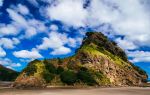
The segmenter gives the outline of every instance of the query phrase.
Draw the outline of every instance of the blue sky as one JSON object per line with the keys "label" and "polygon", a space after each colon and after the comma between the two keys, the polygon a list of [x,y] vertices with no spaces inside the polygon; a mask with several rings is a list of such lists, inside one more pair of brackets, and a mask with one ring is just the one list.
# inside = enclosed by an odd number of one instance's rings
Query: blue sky
{"label": "blue sky", "polygon": [[0,64],[18,71],[20,71],[26,66],[28,62],[34,59],[54,58],[59,57],[66,57],[74,54],[75,50],[80,46],[85,33],[89,31],[93,31],[102,32],[112,40],[116,41],[119,46],[123,48],[128,56],[130,61],[134,64],[144,69],[150,75],[150,13],[149,9],[150,1],[148,0],[0,0]]}

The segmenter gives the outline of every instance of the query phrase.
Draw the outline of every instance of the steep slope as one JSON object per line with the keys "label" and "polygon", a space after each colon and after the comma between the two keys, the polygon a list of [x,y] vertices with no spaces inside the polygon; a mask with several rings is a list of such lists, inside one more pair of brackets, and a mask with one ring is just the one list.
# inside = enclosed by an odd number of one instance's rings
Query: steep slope
{"label": "steep slope", "polygon": [[119,47],[117,45],[115,42],[108,40],[108,38],[101,33],[99,32],[87,32],[86,36],[84,39],[80,48],[76,50],[76,54],[70,57],[62,59],[53,59],[38,61],[40,60],[35,60],[30,63],[29,64],[22,72],[18,78],[16,80],[14,84],[14,87],[19,87],[17,88],[24,87],[22,88],[29,87],[44,87],[47,85],[90,85],[95,86],[93,85],[102,86],[138,86],[147,81],[147,75],[145,72],[128,61],[127,57],[124,51]]}
{"label": "steep slope", "polygon": [[0,66],[0,81],[14,81],[17,77],[19,74],[18,72],[12,70],[5,67],[1,65]]}

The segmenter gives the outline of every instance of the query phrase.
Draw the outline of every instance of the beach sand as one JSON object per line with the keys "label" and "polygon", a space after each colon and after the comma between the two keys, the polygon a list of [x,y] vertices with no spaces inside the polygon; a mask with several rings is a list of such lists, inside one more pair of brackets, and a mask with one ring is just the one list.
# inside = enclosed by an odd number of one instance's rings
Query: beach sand
{"label": "beach sand", "polygon": [[82,89],[84,88],[79,89],[75,88],[53,88],[39,89],[21,90],[10,88],[0,88],[0,95],[150,95],[150,88],[148,87],[121,87],[119,88],[90,88]]}

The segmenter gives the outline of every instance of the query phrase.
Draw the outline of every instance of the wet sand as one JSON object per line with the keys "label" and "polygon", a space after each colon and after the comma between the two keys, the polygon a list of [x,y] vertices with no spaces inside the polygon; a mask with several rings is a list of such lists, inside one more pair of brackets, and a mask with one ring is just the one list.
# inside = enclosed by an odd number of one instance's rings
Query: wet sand
{"label": "wet sand", "polygon": [[122,87],[120,88],[90,88],[82,89],[84,88],[79,89],[75,88],[53,88],[39,89],[25,90],[21,90],[10,88],[0,88],[0,95],[150,95],[150,87]]}

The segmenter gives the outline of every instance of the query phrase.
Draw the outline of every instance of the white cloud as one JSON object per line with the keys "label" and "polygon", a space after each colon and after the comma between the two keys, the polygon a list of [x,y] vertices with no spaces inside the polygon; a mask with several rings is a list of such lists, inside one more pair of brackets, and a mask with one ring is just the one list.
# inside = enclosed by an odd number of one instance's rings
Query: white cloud
{"label": "white cloud", "polygon": [[133,58],[133,59],[129,61],[134,62],[150,62],[150,52],[148,51],[140,51],[136,50],[138,51],[132,51],[134,52],[129,51],[131,52],[128,51],[127,53],[129,57]]}
{"label": "white cloud", "polygon": [[22,65],[19,63],[14,63],[9,66],[11,67],[20,67]]}
{"label": "white cloud", "polygon": [[18,5],[18,10],[21,14],[26,15],[30,14],[29,13],[29,10],[25,5],[19,4]]}
{"label": "white cloud", "polygon": [[20,43],[20,40],[17,38],[12,38],[13,44],[17,45],[18,44]]}
{"label": "white cloud", "polygon": [[4,1],[2,0],[0,0],[0,8],[2,6]]}
{"label": "white cloud", "polygon": [[[49,33],[49,37],[44,37],[43,40],[42,44],[38,45],[37,48],[37,49],[42,50],[53,49],[53,52],[52,50],[51,54],[56,55],[63,55],[63,53],[66,54],[71,52],[70,48],[65,47],[65,45],[68,45],[70,47],[76,47],[77,45],[78,43],[79,45],[79,39],[72,38],[67,36],[68,35],[64,33],[60,33],[52,31],[52,32]],[[64,49],[64,53],[63,51]]]}
{"label": "white cloud", "polygon": [[71,52],[70,48],[64,47],[62,45],[62,47],[55,49],[54,48],[54,52],[53,50],[50,54],[55,55],[63,55],[67,54]]}
{"label": "white cloud", "polygon": [[13,62],[9,59],[7,58],[0,58],[0,63],[1,65],[5,65],[5,66],[10,64],[11,63]]}
{"label": "white cloud", "polygon": [[[11,23],[6,25],[4,24],[0,24],[0,34],[3,34],[0,36],[11,35],[16,35],[20,33],[21,32],[25,32],[23,33],[22,33],[21,37],[18,38],[30,38],[38,34],[38,33],[47,32],[47,27],[45,26],[45,22],[37,20],[33,18],[26,18],[23,16],[28,14],[31,15],[29,12],[28,8],[25,6],[20,4],[16,5],[19,7],[14,7],[13,9],[11,8],[7,8],[7,12],[9,13],[9,17],[13,20],[12,21]],[[22,14],[24,15],[21,15]]]}
{"label": "white cloud", "polygon": [[[93,0],[91,5],[88,10],[89,10],[89,19],[92,19],[90,20],[89,21],[89,25],[96,26],[107,23],[111,25],[114,30],[112,32],[116,33],[118,35],[124,35],[126,38],[134,43],[138,43],[138,46],[149,46],[150,38],[149,39],[150,34],[149,29],[150,31],[150,24],[149,19],[150,21],[149,13],[145,8],[145,6],[139,1],[141,0],[124,0],[126,1],[118,0],[103,0],[97,1],[99,0]],[[128,7],[131,3],[132,6]]]}
{"label": "white cloud", "polygon": [[4,59],[0,58],[0,64],[7,67],[8,68],[13,69],[14,71],[14,67],[20,67],[23,66],[19,63],[17,63],[11,62],[13,61],[7,58],[2,58]]}
{"label": "white cloud", "polygon": [[[51,7],[46,8],[47,10],[48,16],[49,16],[51,20],[58,20],[70,26],[79,27],[87,25],[92,28],[96,27],[97,26],[102,26],[99,28],[101,28],[105,27],[100,25],[107,24],[111,25],[111,26],[113,30],[111,34],[122,35],[124,36],[134,44],[137,43],[138,46],[150,46],[150,31],[149,33],[150,27],[149,28],[150,24],[150,12],[146,9],[145,4],[141,3],[141,0],[123,0],[125,1],[119,0],[92,0],[91,3],[86,9],[84,8],[83,7],[84,0],[58,0],[57,4],[55,1],[54,5],[49,6]],[[108,26],[106,30],[108,30],[110,29]],[[129,5],[133,5],[131,6],[129,8]]]}
{"label": "white cloud", "polygon": [[116,41],[120,47],[126,50],[138,49],[137,48],[137,47],[134,43],[127,39],[124,39],[118,38],[114,41]]}
{"label": "white cloud", "polygon": [[57,32],[50,32],[49,34],[49,38],[45,37],[43,39],[43,43],[42,44],[37,46],[38,49],[43,49],[44,50],[50,48],[54,49],[57,48],[61,47],[62,46],[66,43],[67,35],[66,34],[62,34]]}
{"label": "white cloud", "polygon": [[7,11],[9,14],[9,15],[11,18],[13,20],[19,24],[23,27],[27,27],[28,25],[26,19],[24,19],[24,17],[18,14],[15,10],[8,8]]}
{"label": "white cloud", "polygon": [[56,1],[57,0],[40,0],[46,3],[49,3],[50,4]]}
{"label": "white cloud", "polygon": [[72,38],[68,38],[68,43],[70,44],[67,44],[71,47],[76,47],[77,43],[76,39]]}
{"label": "white cloud", "polygon": [[49,37],[44,37],[43,40],[42,44],[37,46],[38,49],[45,50],[50,48],[53,49],[59,48],[65,45],[67,45],[71,47],[76,47],[78,43],[79,44],[80,44],[79,37],[78,38],[74,38],[68,37],[68,35],[64,33],[60,33],[52,31],[52,32],[49,33]]}
{"label": "white cloud", "polygon": [[28,2],[36,7],[40,6],[39,5],[37,1],[38,0],[27,0]]}
{"label": "white cloud", "polygon": [[9,49],[13,49],[15,46],[16,45],[20,43],[20,41],[16,38],[11,39],[7,38],[0,38],[0,46],[4,46],[2,47]]}
{"label": "white cloud", "polygon": [[85,26],[86,16],[87,18],[87,12],[83,7],[83,2],[84,4],[83,0],[59,0],[59,2],[58,3],[51,6],[47,8],[47,14],[50,18],[50,19],[54,20],[58,20],[61,21],[66,24],[70,26],[71,25],[76,27]]}
{"label": "white cloud", "polygon": [[0,57],[2,57],[6,56],[6,53],[0,45]]}
{"label": "white cloud", "polygon": [[50,30],[53,31],[57,31],[58,30],[58,26],[54,24],[53,23],[50,27]]}
{"label": "white cloud", "polygon": [[18,33],[18,31],[14,25],[12,24],[4,25],[6,24],[0,24],[0,36],[9,35],[17,35]]}
{"label": "white cloud", "polygon": [[35,28],[34,27],[31,27],[27,28],[27,29],[24,36],[26,38],[31,38],[31,37],[36,35],[37,33]]}
{"label": "white cloud", "polygon": [[45,22],[34,19],[30,19],[29,21],[28,19],[28,24],[29,26],[27,27],[31,27],[31,26],[35,28],[38,34],[39,31],[40,32],[46,32],[47,28],[44,23]]}
{"label": "white cloud", "polygon": [[20,50],[22,51],[17,51],[13,52],[13,54],[15,57],[22,58],[28,58],[32,59],[43,58],[43,57],[38,51],[34,50],[29,51],[27,50]]}

